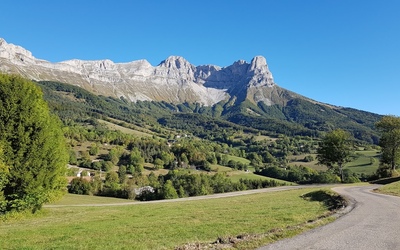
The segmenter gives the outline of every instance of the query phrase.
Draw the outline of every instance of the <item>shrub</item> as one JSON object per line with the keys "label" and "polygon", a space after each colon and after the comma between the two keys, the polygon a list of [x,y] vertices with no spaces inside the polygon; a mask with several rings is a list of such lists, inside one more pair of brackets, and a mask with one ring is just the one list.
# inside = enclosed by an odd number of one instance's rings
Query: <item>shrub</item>
{"label": "shrub", "polygon": [[79,194],[86,195],[90,194],[91,186],[90,182],[88,180],[84,179],[81,177],[77,177],[73,179],[72,180],[68,188],[69,193]]}

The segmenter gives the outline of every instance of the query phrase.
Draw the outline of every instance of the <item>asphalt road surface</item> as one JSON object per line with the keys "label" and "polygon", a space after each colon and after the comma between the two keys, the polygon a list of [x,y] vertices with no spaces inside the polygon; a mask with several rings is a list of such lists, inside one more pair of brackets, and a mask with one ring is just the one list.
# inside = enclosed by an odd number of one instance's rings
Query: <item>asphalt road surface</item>
{"label": "asphalt road surface", "polygon": [[351,199],[354,203],[354,208],[350,212],[334,221],[334,222],[289,239],[282,240],[272,244],[259,248],[259,250],[279,249],[290,250],[295,249],[336,250],[341,249],[356,250],[381,250],[388,249],[393,250],[400,249],[400,197],[377,194],[370,191],[378,186],[360,186],[358,187],[336,187],[333,190]]}

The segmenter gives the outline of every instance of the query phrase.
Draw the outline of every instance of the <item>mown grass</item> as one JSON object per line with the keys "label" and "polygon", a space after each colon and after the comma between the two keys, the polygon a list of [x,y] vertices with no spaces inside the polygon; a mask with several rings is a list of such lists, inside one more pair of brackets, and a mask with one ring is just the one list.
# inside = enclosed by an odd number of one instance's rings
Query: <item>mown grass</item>
{"label": "mown grass", "polygon": [[376,190],[375,191],[379,193],[391,195],[398,196],[400,196],[400,181],[396,181],[398,182],[395,182],[385,185],[381,187]]}
{"label": "mown grass", "polygon": [[223,238],[240,235],[258,235],[270,232],[268,237],[261,238],[248,242],[242,242],[234,246],[238,248],[251,249],[280,237],[287,236],[303,231],[316,225],[304,224],[306,222],[329,213],[328,209],[322,202],[305,200],[300,196],[319,189],[313,189],[293,190],[216,199],[167,203],[151,203],[136,205],[105,207],[74,207],[46,208],[35,217],[12,221],[0,222],[0,249],[169,249],[189,243],[198,242],[214,242],[218,237]]}
{"label": "mown grass", "polygon": [[240,162],[244,164],[250,164],[250,160],[249,160],[245,158],[231,155],[227,155],[228,159],[228,160],[232,160],[238,162]]}
{"label": "mown grass", "polygon": [[[350,162],[345,164],[345,168],[350,169],[352,173],[360,174],[365,173],[363,174],[370,175],[375,173],[379,166],[379,151],[375,150],[362,150],[354,152],[359,156],[354,160]],[[318,171],[322,171],[327,170],[327,167],[323,165],[318,165],[318,161],[316,160],[309,162],[304,162],[303,160],[305,156],[310,155],[316,159],[317,154],[303,154],[301,155],[291,156],[288,158],[292,161],[288,165],[292,166],[297,165],[297,166],[301,165],[304,166],[309,167]],[[371,157],[373,162],[371,163]]]}
{"label": "mown grass", "polygon": [[289,182],[282,180],[268,177],[259,175],[252,173],[254,172],[254,168],[253,167],[249,167],[249,171],[248,172],[240,170],[235,170],[229,167],[218,165],[217,166],[216,164],[211,166],[212,171],[226,174],[226,176],[234,182],[239,182],[240,179],[244,179],[257,180],[261,179],[262,180],[274,180],[278,182],[279,183],[283,183],[287,185],[296,185],[295,183]]}
{"label": "mown grass", "polygon": [[86,195],[81,195],[73,194],[67,193],[69,194],[65,194],[61,200],[54,202],[48,205],[75,205],[96,204],[103,204],[118,203],[122,203],[131,202],[132,200],[123,199],[110,197],[92,196]]}
{"label": "mown grass", "polygon": [[[368,151],[356,151],[357,155],[358,153],[358,158],[355,160],[346,164],[346,167],[350,169],[353,172],[359,174],[363,173],[369,175],[373,174],[378,169],[379,165],[379,152],[376,150],[372,150]],[[372,162],[371,164],[371,159],[373,159]]]}

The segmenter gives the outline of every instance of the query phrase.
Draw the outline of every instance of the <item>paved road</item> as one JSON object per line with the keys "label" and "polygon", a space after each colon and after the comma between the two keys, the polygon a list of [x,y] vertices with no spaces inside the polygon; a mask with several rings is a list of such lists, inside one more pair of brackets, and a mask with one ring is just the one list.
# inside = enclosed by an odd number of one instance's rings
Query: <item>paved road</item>
{"label": "paved road", "polygon": [[303,250],[308,249],[323,250],[334,249],[369,250],[400,249],[400,197],[387,196],[369,192],[377,186],[362,186],[360,187],[338,187],[333,190],[352,199],[355,203],[354,209],[334,222],[289,239],[283,240],[258,249],[263,250],[272,249],[277,250],[282,249],[286,250],[299,249]]}

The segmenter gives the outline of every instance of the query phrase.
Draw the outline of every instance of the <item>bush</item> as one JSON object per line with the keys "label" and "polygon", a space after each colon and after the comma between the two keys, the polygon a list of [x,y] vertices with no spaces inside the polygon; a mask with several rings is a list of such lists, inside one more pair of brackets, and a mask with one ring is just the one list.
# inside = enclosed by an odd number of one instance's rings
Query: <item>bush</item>
{"label": "bush", "polygon": [[310,155],[308,155],[304,157],[303,161],[306,162],[310,162],[314,161],[314,157]]}
{"label": "bush", "polygon": [[90,194],[91,186],[90,182],[88,180],[84,179],[81,177],[77,177],[73,179],[72,180],[68,188],[68,192],[71,193],[77,194],[86,195]]}

